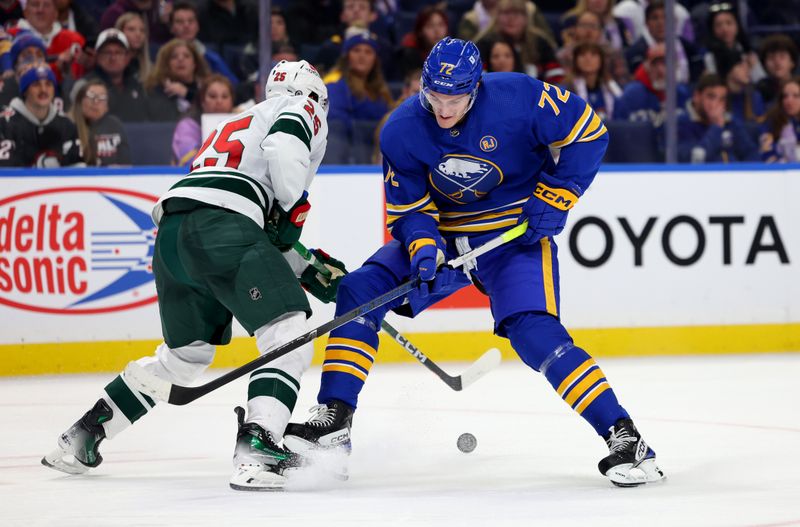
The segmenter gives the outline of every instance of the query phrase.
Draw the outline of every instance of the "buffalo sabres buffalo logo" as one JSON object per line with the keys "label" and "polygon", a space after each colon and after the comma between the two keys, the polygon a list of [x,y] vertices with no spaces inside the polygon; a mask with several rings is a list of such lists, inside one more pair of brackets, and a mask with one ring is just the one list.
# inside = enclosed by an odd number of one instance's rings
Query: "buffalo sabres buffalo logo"
{"label": "buffalo sabres buffalo logo", "polygon": [[503,180],[503,174],[499,167],[490,161],[473,156],[462,154],[449,154],[440,159],[439,163],[434,166],[429,176],[431,184],[439,193],[456,203],[463,204],[469,203],[482,198]]}
{"label": "buffalo sabres buffalo logo", "polygon": [[480,143],[480,148],[485,152],[490,152],[496,149],[498,144],[496,138],[490,135],[486,135],[481,138]]}

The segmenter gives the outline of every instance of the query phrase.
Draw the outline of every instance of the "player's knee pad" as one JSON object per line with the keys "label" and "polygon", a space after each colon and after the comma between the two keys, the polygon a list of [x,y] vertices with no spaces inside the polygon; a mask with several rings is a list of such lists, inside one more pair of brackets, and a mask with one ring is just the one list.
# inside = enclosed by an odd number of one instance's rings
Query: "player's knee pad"
{"label": "player's knee pad", "polygon": [[[284,315],[259,328],[255,332],[257,347],[261,356],[310,331],[312,327],[308,324],[305,312],[291,312]],[[290,352],[270,362],[268,367],[283,370],[299,379],[302,374],[310,365],[313,355],[313,343],[309,342]]]}
{"label": "player's knee pad", "polygon": [[523,361],[532,368],[538,371],[542,371],[542,365],[555,350],[565,346],[572,346],[572,339],[566,330],[557,318],[547,313],[541,312],[524,312],[509,317],[502,322],[503,329],[510,339],[512,346]]}
{"label": "player's knee pad", "polygon": [[165,343],[159,344],[154,356],[141,358],[137,362],[156,375],[169,381],[174,384],[185,385],[193,383],[207,368],[213,360],[215,352],[215,346],[202,341],[195,341],[185,346],[171,348]]}

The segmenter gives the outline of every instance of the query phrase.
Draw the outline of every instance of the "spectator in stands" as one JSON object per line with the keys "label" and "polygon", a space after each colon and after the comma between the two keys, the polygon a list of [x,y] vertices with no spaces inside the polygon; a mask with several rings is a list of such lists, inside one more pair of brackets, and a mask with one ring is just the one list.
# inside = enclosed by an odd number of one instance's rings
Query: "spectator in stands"
{"label": "spectator in stands", "polygon": [[784,34],[774,34],[765,38],[761,43],[759,53],[760,59],[765,68],[767,76],[757,82],[757,87],[767,105],[771,103],[777,98],[781,84],[792,78],[798,64],[798,49],[793,40]]}
{"label": "spectator in stands", "polygon": [[487,29],[496,13],[496,10],[499,0],[476,0],[473,8],[464,14],[458,26],[458,38],[465,40],[474,40],[476,37]]}
{"label": "spectator in stands", "polygon": [[101,80],[95,78],[84,83],[78,90],[72,108],[70,116],[75,123],[82,150],[83,161],[89,166],[114,166],[131,164],[131,155],[126,132],[121,121],[109,113],[107,88]]}
{"label": "spectator in stands", "polygon": [[79,142],[75,125],[66,117],[61,114],[60,109],[54,102],[57,81],[52,69],[45,65],[41,65],[28,69],[20,78],[19,84],[22,98],[14,98],[2,113],[0,124],[0,142],[4,146],[0,151],[0,166],[18,166],[53,167],[74,165],[81,163]]}
{"label": "spectator in stands", "polygon": [[184,166],[189,165],[196,155],[202,143],[202,135],[201,120],[202,114],[222,113],[227,114],[233,112],[234,94],[234,87],[228,78],[220,74],[211,74],[201,84],[195,103],[189,113],[178,122],[174,131],[172,143],[173,165]]}
{"label": "spectator in stands", "polygon": [[140,14],[133,12],[128,12],[118,18],[115,27],[126,35],[129,48],[128,52],[130,56],[129,68],[134,71],[138,80],[141,81],[149,76],[153,66],[150,55],[149,48],[149,40],[146,24]]}
{"label": "spectator in stands", "polygon": [[380,148],[380,135],[381,131],[392,112],[396,108],[403,102],[410,97],[414,96],[418,96],[420,90],[421,74],[421,68],[407,73],[403,80],[403,84],[401,92],[398,97],[391,106],[390,111],[385,114],[376,127],[373,137],[373,143],[374,147],[372,155],[372,163],[378,165],[382,164],[382,156]]}
{"label": "spectator in stands", "polygon": [[77,33],[63,28],[57,20],[57,14],[55,0],[28,0],[23,8],[24,18],[19,20],[16,26],[7,31],[15,36],[22,32],[27,31],[41,39],[46,47],[46,54],[59,82],[63,80],[64,75],[77,79],[84,74],[84,69],[77,60],[85,43],[84,37]]}
{"label": "spectator in stands", "polygon": [[[652,45],[666,42],[666,21],[664,0],[654,0],[649,3],[645,10],[645,21],[646,27],[641,36],[626,49],[625,54],[628,65],[630,71],[634,71],[645,59],[647,51]],[[676,78],[678,82],[685,83],[695,82],[703,72],[704,66],[703,55],[693,44],[683,37],[677,36],[675,40],[676,60]]]}
{"label": "spectator in stands", "polygon": [[734,117],[743,122],[756,123],[766,111],[762,97],[753,84],[750,77],[750,64],[742,53],[734,49],[721,48],[715,52],[715,60],[720,78],[726,83],[728,91],[728,109]]}
{"label": "spectator in stands", "polygon": [[118,18],[128,12],[138,13],[147,24],[149,38],[152,43],[161,44],[172,38],[167,24],[172,2],[161,2],[157,0],[117,0],[104,11],[100,21],[100,30],[114,27]]}
{"label": "spectator in stands", "polygon": [[783,82],[779,93],[781,97],[769,110],[762,128],[762,133],[760,139],[761,158],[766,162],[793,163],[800,162],[800,77],[795,77]]}
{"label": "spectator in stands", "polygon": [[730,116],[726,110],[727,87],[723,79],[718,74],[706,73],[698,80],[687,108],[687,112],[681,115],[678,120],[678,161],[683,162],[699,163],[743,161],[756,161],[760,159],[757,145],[750,137],[743,123],[734,117]]}
{"label": "spectator in stands", "polygon": [[197,39],[199,28],[197,13],[197,9],[192,3],[182,0],[173,4],[173,7],[169,19],[170,29],[174,37],[183,40],[195,47],[197,51],[206,61],[211,71],[226,76],[235,87],[239,81],[220,55],[206,46]]}
{"label": "spectator in stands", "polygon": [[479,35],[477,43],[483,57],[489,56],[487,46],[500,38],[505,38],[514,43],[515,50],[519,53],[525,73],[529,75],[551,83],[558,83],[563,80],[564,70],[557,60],[552,42],[546,35],[534,27],[530,22],[526,0],[500,0],[495,18],[492,23],[483,34]]}
{"label": "spectator in stands", "polygon": [[328,89],[329,102],[328,121],[338,120],[343,122],[351,133],[354,120],[380,120],[389,110],[393,102],[390,90],[381,71],[381,64],[378,55],[378,41],[372,34],[365,31],[360,31],[348,36],[343,45],[343,54],[333,70],[324,79]]}
{"label": "spectator in stands", "polygon": [[46,48],[41,39],[28,32],[24,32],[15,38],[8,53],[8,61],[9,69],[4,74],[4,79],[0,95],[0,108],[5,107],[15,97],[20,96],[19,85],[19,77],[30,68],[46,64]]}
{"label": "spectator in stands", "polygon": [[709,7],[709,15],[707,21],[708,30],[707,51],[705,58],[705,68],[707,72],[718,73],[719,69],[714,58],[723,50],[734,50],[744,54],[750,65],[750,73],[752,81],[756,83],[767,75],[757,55],[753,50],[746,34],[741,29],[741,24],[733,3],[724,2],[713,4]]}
{"label": "spectator in stands", "polygon": [[513,43],[506,39],[500,38],[489,45],[486,68],[487,72],[523,72],[522,64],[519,55],[513,47]]}
{"label": "spectator in stands", "polygon": [[294,46],[288,35],[286,19],[282,9],[278,6],[273,6],[271,9],[270,24],[270,36],[273,50],[283,46]]}
{"label": "spectator in stands", "polygon": [[611,48],[621,52],[633,41],[630,30],[627,27],[622,19],[615,16],[613,11],[615,0],[578,0],[576,6],[565,13],[563,20],[565,26],[575,26],[579,15],[585,12],[591,12],[600,17],[603,39]]}
{"label": "spectator in stands", "polygon": [[[374,8],[374,0],[344,0],[339,18],[341,23],[336,33],[323,43],[317,55],[312,62],[324,73],[329,70],[338,61],[342,54],[342,46],[345,39],[347,30],[351,28],[368,29],[373,34],[379,45],[379,56],[381,63],[391,68],[393,62],[391,54],[393,40],[387,29],[385,20],[381,19]],[[390,76],[395,76],[395,71],[389,71]]]}
{"label": "spectator in stands", "polygon": [[[650,0],[621,0],[613,9],[614,16],[622,19],[631,33],[631,37],[634,41],[640,37],[646,29],[645,22],[645,10]],[[675,6],[676,31],[679,36],[690,42],[695,42],[695,36],[692,22],[688,9],[676,1]]]}
{"label": "spectator in stands", "polygon": [[573,65],[572,72],[567,76],[566,88],[587,101],[594,111],[605,121],[613,119],[615,104],[622,94],[620,86],[616,83],[607,70],[606,63],[605,49],[597,43],[581,43],[574,48],[572,61]]}
{"label": "spectator in stands", "polygon": [[57,20],[63,28],[79,33],[89,42],[94,41],[98,33],[98,23],[82,6],[77,4],[71,0],[55,0],[55,4],[57,12]]}
{"label": "spectator in stands", "polygon": [[246,45],[256,46],[258,39],[258,6],[256,2],[248,0],[209,0],[199,5],[198,15],[200,28],[199,39],[227,58],[226,51],[232,51],[232,55],[240,55]]}
{"label": "spectator in stands", "polygon": [[148,95],[150,111],[150,119],[157,121],[177,121],[181,115],[189,110],[197,93],[199,85],[209,74],[209,68],[203,57],[199,55],[195,47],[180,39],[173,39],[162,46],[157,55],[154,67],[144,86]]}
{"label": "spectator in stands", "polygon": [[566,40],[564,46],[558,50],[556,58],[568,73],[573,66],[573,60],[574,50],[577,45],[583,43],[591,43],[600,45],[603,49],[608,72],[618,84],[626,84],[630,77],[627,64],[621,51],[610,46],[606,41],[603,31],[602,20],[598,14],[588,9],[578,14],[574,20],[574,27],[572,31],[565,33]]}
{"label": "spectator in stands", "polygon": [[0,27],[4,28],[7,27],[13,27],[17,22],[19,20],[23,18],[23,9],[20,0],[0,0]]}
{"label": "spectator in stands", "polygon": [[[624,87],[622,95],[614,106],[614,118],[620,120],[649,122],[658,128],[664,121],[664,108],[666,81],[665,48],[663,44],[656,44],[648,50],[647,58],[633,74],[633,79]],[[681,108],[690,97],[690,88],[685,84],[677,84],[677,107]]]}
{"label": "spectator in stands", "polygon": [[[130,66],[129,44],[124,33],[116,28],[110,28],[100,32],[97,40],[95,52],[96,64],[95,68],[86,78],[100,78],[106,85],[109,97],[109,112],[124,122],[141,121],[148,120],[148,105],[142,84],[137,77],[135,72]],[[81,81],[78,82],[72,91],[80,89]]]}
{"label": "spectator in stands", "polygon": [[[476,40],[481,34],[487,30],[495,16],[499,0],[476,0],[473,9],[464,14],[458,26],[458,38],[465,40]],[[555,36],[546,18],[536,3],[529,1],[526,5],[528,16],[533,26],[548,37],[553,42],[555,42]]]}
{"label": "spectator in stands", "polygon": [[433,46],[440,40],[449,35],[449,28],[447,14],[445,10],[437,5],[430,5],[421,9],[418,14],[412,31],[403,36],[397,58],[400,70],[403,75],[411,70],[420,69]]}

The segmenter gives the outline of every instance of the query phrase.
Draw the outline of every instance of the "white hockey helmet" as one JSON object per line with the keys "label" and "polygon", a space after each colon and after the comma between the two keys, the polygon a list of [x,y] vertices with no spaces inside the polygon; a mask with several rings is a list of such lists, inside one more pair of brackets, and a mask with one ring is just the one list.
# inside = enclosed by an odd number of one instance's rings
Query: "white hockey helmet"
{"label": "white hockey helmet", "polygon": [[267,98],[278,95],[303,95],[317,101],[326,113],[328,108],[328,96],[327,89],[316,69],[305,60],[293,62],[281,60],[271,70],[265,86],[265,94]]}

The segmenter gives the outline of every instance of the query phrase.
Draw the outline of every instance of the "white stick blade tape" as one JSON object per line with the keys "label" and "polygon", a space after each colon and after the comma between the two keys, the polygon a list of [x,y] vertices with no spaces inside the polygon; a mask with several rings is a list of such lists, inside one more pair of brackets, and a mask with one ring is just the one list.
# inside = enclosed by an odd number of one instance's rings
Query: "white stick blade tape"
{"label": "white stick blade tape", "polygon": [[492,348],[486,352],[473,364],[465,371],[461,375],[462,383],[462,387],[466,387],[499,365],[502,358],[500,350],[496,348]]}

